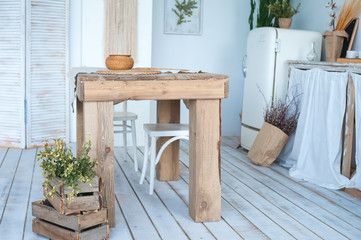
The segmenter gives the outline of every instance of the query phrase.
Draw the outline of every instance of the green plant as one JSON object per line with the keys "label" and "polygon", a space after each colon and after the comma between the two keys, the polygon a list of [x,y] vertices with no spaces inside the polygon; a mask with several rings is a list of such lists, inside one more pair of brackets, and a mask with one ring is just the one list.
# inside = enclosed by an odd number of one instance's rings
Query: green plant
{"label": "green plant", "polygon": [[[282,2],[282,0],[259,0],[258,2],[259,4],[257,16],[256,20],[257,20],[255,28],[256,27],[269,27],[267,26],[274,27],[278,27],[278,22],[274,15],[270,13],[269,8],[268,10],[268,5],[277,2]],[[251,6],[251,10],[249,18],[250,31],[254,28],[254,24],[253,21],[256,8],[256,0],[250,0]],[[289,1],[291,0],[286,0]]]}
{"label": "green plant", "polygon": [[39,152],[37,159],[37,161],[42,160],[40,166],[43,170],[44,181],[43,186],[46,190],[50,181],[55,178],[59,178],[60,182],[59,186],[53,186],[53,190],[49,191],[46,197],[50,198],[56,194],[56,190],[65,185],[73,191],[66,197],[70,200],[77,196],[80,190],[77,186],[78,181],[83,183],[88,182],[89,184],[96,174],[93,168],[98,164],[94,159],[92,162],[88,154],[91,148],[91,143],[90,141],[84,144],[83,148],[84,150],[81,156],[78,158],[73,157],[72,149],[66,147],[64,141],[61,139],[54,139],[54,145],[50,146],[48,140],[45,140],[43,144],[44,150]]}
{"label": "green plant", "polygon": [[196,9],[197,7],[197,2],[194,0],[187,0],[189,1],[183,0],[181,3],[177,0],[176,1],[175,5],[176,9],[172,8],[172,10],[178,17],[177,25],[179,25],[183,23],[190,22],[190,20],[186,20],[184,16],[191,17],[193,13],[193,9]]}
{"label": "green plant", "polygon": [[299,12],[299,8],[301,4],[300,2],[296,8],[292,8],[291,4],[289,0],[283,0],[285,1],[277,2],[268,5],[270,12],[272,14],[278,18],[290,18]]}

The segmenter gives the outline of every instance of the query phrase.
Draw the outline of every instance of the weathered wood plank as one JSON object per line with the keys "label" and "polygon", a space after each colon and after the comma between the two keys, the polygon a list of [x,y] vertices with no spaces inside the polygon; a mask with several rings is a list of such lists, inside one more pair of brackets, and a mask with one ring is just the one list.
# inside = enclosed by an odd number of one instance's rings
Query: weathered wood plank
{"label": "weathered wood plank", "polygon": [[[39,161],[35,163],[34,170],[32,178],[31,190],[29,198],[28,206],[25,225],[25,229],[23,237],[23,239],[29,240],[33,240],[46,239],[32,232],[32,212],[31,203],[35,201],[37,201],[43,198],[43,190],[42,185],[43,181],[42,170],[40,166],[39,167],[40,163]],[[37,152],[44,149],[39,148]]]}
{"label": "weathered wood plank", "polygon": [[344,191],[352,196],[356,198],[361,199],[361,191],[359,189],[349,188],[345,188]]}
{"label": "weathered wood plank", "polygon": [[[222,219],[218,222],[207,222],[203,223],[216,239],[226,239],[224,240],[233,239],[242,239],[242,232],[237,233],[233,227],[227,223],[225,218],[223,217],[223,213],[230,210],[237,214],[237,211],[229,206],[227,202],[222,199]],[[182,172],[182,176],[180,181],[172,181],[168,183],[172,188],[179,195],[186,205],[190,204],[188,200],[189,198],[189,191],[187,191],[188,186],[189,172],[187,168],[181,163]],[[256,239],[263,239],[261,237]],[[237,219],[240,220],[240,218]]]}
{"label": "weathered wood plank", "polygon": [[[328,189],[305,181],[299,181],[289,176],[288,169],[284,168],[277,164],[272,164],[271,169],[275,171],[275,176],[278,173],[277,179],[281,180],[284,179],[289,179],[294,183],[301,186],[309,190],[309,191],[318,194],[311,197],[316,199],[320,198],[320,196],[330,201],[335,203],[340,206],[341,206],[351,212],[356,213],[355,210],[360,209],[359,213],[356,214],[360,216],[361,210],[360,208],[361,204],[361,200],[351,196],[343,191],[339,190]],[[235,151],[239,152],[239,158],[243,159],[245,162],[250,161],[246,156],[247,153],[243,150],[235,150],[239,144],[239,143],[235,138],[231,137],[222,137],[222,143],[224,147],[228,146]],[[287,180],[286,180],[285,184],[287,187]],[[295,186],[291,186],[292,190]]]}
{"label": "weathered wood plank", "polygon": [[76,111],[77,109],[76,118],[77,129],[76,132],[77,136],[76,147],[76,157],[80,157],[82,153],[83,149],[84,139],[85,141],[84,130],[84,122],[83,113],[84,115],[83,108],[83,102],[79,101],[79,100],[77,96],[76,103]]}
{"label": "weathered wood plank", "polygon": [[[83,104],[83,126],[84,138],[83,142],[91,141],[92,147],[89,156],[93,159],[97,159],[98,163],[96,170],[97,175],[102,179],[101,189],[102,201],[103,206],[108,209],[109,224],[110,228],[115,226],[115,208],[114,185],[114,169],[113,165],[114,159],[113,124],[113,102],[87,102]],[[78,143],[76,147],[80,147]]]}
{"label": "weathered wood plank", "polygon": [[34,232],[40,235],[44,236],[48,238],[60,240],[101,240],[109,238],[109,228],[108,224],[103,224],[94,228],[89,229],[82,232],[74,232],[65,228],[43,221],[39,219],[34,219],[32,224]]}
{"label": "weathered wood plank", "polygon": [[123,173],[119,168],[116,168],[115,175],[116,186],[115,187],[115,193],[124,215],[132,235],[136,239],[160,239],[160,238],[151,220],[142,206],[142,205]]}
{"label": "weathered wood plank", "polygon": [[114,176],[114,144],[113,121],[113,102],[97,102],[98,114],[98,127],[96,128],[98,132],[97,135],[97,149],[98,153],[97,158],[99,162],[98,167],[97,165],[98,176],[100,176],[103,182],[101,188],[103,206],[107,208],[108,212],[109,226],[114,228],[116,224],[115,219],[115,213]]}
{"label": "weathered wood plank", "polygon": [[0,169],[5,158],[5,156],[8,150],[8,148],[0,148]]}
{"label": "weathered wood plank", "polygon": [[[257,225],[253,224],[243,213],[236,208],[232,206],[232,202],[229,199],[222,197],[222,219],[228,223],[242,238],[247,239],[269,239],[260,229]],[[180,169],[180,174],[183,180],[188,184],[189,174],[188,168],[189,164],[188,156],[183,148],[180,152],[180,162],[181,160]],[[181,141],[183,147],[187,144]],[[176,185],[175,187],[172,182],[173,189],[176,189]],[[184,194],[187,193],[183,189]],[[188,199],[183,197],[184,200]],[[180,194],[180,190],[178,193]],[[207,224],[209,223],[204,223]],[[218,230],[219,231],[222,229]]]}
{"label": "weathered wood plank", "polygon": [[346,103],[348,104],[346,105],[347,109],[347,117],[344,135],[344,139],[343,152],[341,169],[342,175],[350,179],[351,169],[352,153],[353,139],[355,120],[355,88],[353,80],[350,74],[348,81],[347,96]]}
{"label": "weathered wood plank", "polygon": [[[204,223],[198,223],[194,222],[192,218],[187,214],[189,210],[187,205],[180,197],[179,193],[175,192],[167,182],[161,181],[156,180],[154,188],[155,195],[159,197],[177,221],[181,227],[190,239],[213,239],[214,237],[205,226]],[[144,148],[140,148],[141,151],[144,155]],[[143,191],[148,192],[146,187]],[[187,188],[182,191],[188,191]]]}
{"label": "weathered wood plank", "polygon": [[224,160],[222,165],[225,170],[222,171],[222,175],[228,183],[233,182],[229,186],[233,189],[237,189],[237,192],[242,192],[242,197],[259,209],[268,217],[277,216],[277,219],[273,219],[276,223],[297,239],[311,239],[330,238],[330,233],[337,239],[344,239],[346,238],[326,225],[319,221],[307,212],[290,201],[284,198],[276,192],[259,182],[253,179],[249,176]]}
{"label": "weathered wood plank", "polygon": [[[86,211],[99,210],[101,207],[100,196],[97,192],[96,194],[89,196],[81,196],[77,197],[72,200],[68,200],[64,195],[63,197],[57,194],[47,199],[51,204],[59,213],[67,215],[76,213],[80,213],[82,211]],[[49,193],[52,188],[50,185],[47,190],[44,187],[44,195],[45,197],[47,193]]]}
{"label": "weathered wood plank", "polygon": [[[95,176],[92,180],[91,182],[87,183],[78,182],[77,185],[78,183],[77,187],[80,189],[79,193],[85,193],[96,192],[96,193],[100,191],[99,188],[99,177],[97,176]],[[70,188],[64,187],[59,188],[61,189],[57,188],[57,190],[58,194],[62,196],[63,195],[69,194],[72,192]],[[60,182],[58,178],[53,178],[55,179],[50,180],[50,185],[53,186],[59,186],[60,184]]]}
{"label": "weathered wood plank", "polygon": [[192,147],[190,148],[189,157],[190,166],[189,167],[190,174],[189,185],[189,214],[196,222],[217,221],[221,219],[221,182],[219,169],[220,167],[221,119],[220,110],[221,100],[193,100],[189,102],[190,120],[189,143]]}
{"label": "weathered wood plank", "polygon": [[[229,185],[234,185],[233,183],[228,181],[228,178],[224,179],[222,177],[222,195],[227,201],[231,206],[233,208],[241,213],[242,213],[241,218],[245,218],[245,223],[251,228],[239,232],[243,238],[248,239],[269,239],[267,238],[275,239],[273,238],[282,239],[291,239],[293,238],[287,231],[289,230],[282,228],[278,223],[273,220],[273,217],[268,217],[263,211],[263,207],[259,208],[253,205],[253,201],[249,201],[241,196],[246,195],[241,191],[244,189],[240,189],[240,191],[232,189]],[[181,157],[182,161],[185,165],[185,166],[189,166],[189,163],[185,157]],[[224,219],[223,210],[223,203],[222,206],[222,216]],[[180,151],[181,156],[183,155],[183,151],[184,150]],[[277,216],[278,220],[278,214],[273,216]],[[242,225],[241,229],[245,227]],[[242,194],[238,193],[241,192]]]}
{"label": "weathered wood plank", "polygon": [[[343,235],[349,238],[353,238],[358,234],[359,230],[355,228],[361,220],[361,218],[357,217],[350,213],[346,211],[341,207],[335,205],[322,198],[317,198],[313,200],[310,200],[304,197],[304,190],[299,188],[296,184],[295,188],[289,188],[293,182],[290,182],[285,185],[279,183],[277,178],[272,177],[265,174],[274,174],[274,172],[270,169],[257,166],[253,166],[249,161],[247,163],[242,161],[235,161],[234,164],[235,166],[240,165],[244,166],[248,171],[252,169],[263,169],[258,172],[263,172],[264,174],[254,174],[253,177],[260,182],[267,183],[267,186],[277,192],[282,192],[285,197],[294,204],[303,209],[312,215],[316,214],[317,218],[322,222]],[[227,151],[228,150],[230,154],[237,158],[237,152],[226,147],[223,148]],[[339,215],[342,211],[342,215],[346,214],[353,220],[348,222],[348,219],[343,219]],[[225,157],[228,159],[231,157],[224,152]],[[323,202],[321,203],[313,202],[316,200]],[[332,211],[330,211],[330,208],[336,208]],[[280,177],[276,174],[275,176]],[[342,219],[343,221],[339,221]]]}
{"label": "weathered wood plank", "polygon": [[[150,218],[162,239],[171,239],[176,237],[178,239],[188,239],[183,230],[169,210],[164,205],[157,195],[149,195],[147,189],[149,188],[149,184],[146,180],[141,186],[138,182],[139,180],[139,175],[134,172],[132,168],[133,164],[129,156],[124,157],[126,158],[117,158],[116,171],[122,171],[127,179],[133,190],[137,195],[139,200]],[[143,157],[139,151],[137,151],[137,159],[143,159]]]}
{"label": "weathered wood plank", "polygon": [[[179,141],[175,141],[168,146],[164,151],[156,168],[156,175],[159,181],[170,181],[172,180],[175,181],[179,179]],[[180,100],[164,100],[162,101],[157,101],[157,123],[180,123]],[[157,153],[161,147],[166,141],[171,138],[159,138],[157,141]]]}
{"label": "weathered wood plank", "polygon": [[[0,210],[1,216],[4,211],[5,211],[5,207],[13,182],[17,168],[18,165],[21,158],[20,158],[22,151],[21,149],[9,149],[6,154],[4,158],[3,163],[0,168]],[[1,223],[1,218],[0,221]]]}
{"label": "weathered wood plank", "polygon": [[[30,149],[26,150],[23,150],[16,172],[13,179],[12,186],[7,199],[6,200],[6,207],[3,212],[0,227],[1,239],[22,239],[23,235],[23,227],[25,223],[26,216],[31,186],[31,180],[33,173],[34,168],[34,164],[36,157],[36,149]],[[12,155],[13,151],[9,150],[9,157]],[[16,162],[17,158],[8,160]],[[21,150],[18,150],[14,152],[21,152]],[[18,226],[21,226],[21,229],[18,229]]]}
{"label": "weathered wood plank", "polygon": [[66,215],[61,214],[52,207],[49,202],[45,201],[44,203],[34,202],[32,204],[32,215],[37,218],[43,220],[77,231],[80,231],[88,228],[94,226],[104,223],[107,223],[107,212],[104,208],[97,212],[86,214],[79,214],[66,216]]}
{"label": "weathered wood plank", "polygon": [[115,195],[116,202],[115,207],[116,225],[114,228],[110,228],[110,239],[117,239],[132,240],[135,238],[133,238],[126,220],[119,205],[119,201],[118,201],[116,196]]}
{"label": "weathered wood plank", "polygon": [[166,73],[150,75],[145,74],[143,75],[140,74],[136,75],[103,75],[92,73],[80,73],[77,78],[81,81],[123,81],[146,80],[207,80],[205,81],[212,80],[219,80],[228,79],[228,76],[220,74],[208,73],[182,73],[180,74]]}
{"label": "weathered wood plank", "polygon": [[134,81],[78,81],[77,88],[77,95],[80,100],[85,102],[104,101],[142,100],[164,100],[187,99],[219,99],[228,97],[228,80],[176,80],[178,81],[170,80],[159,80],[155,81],[138,80]]}

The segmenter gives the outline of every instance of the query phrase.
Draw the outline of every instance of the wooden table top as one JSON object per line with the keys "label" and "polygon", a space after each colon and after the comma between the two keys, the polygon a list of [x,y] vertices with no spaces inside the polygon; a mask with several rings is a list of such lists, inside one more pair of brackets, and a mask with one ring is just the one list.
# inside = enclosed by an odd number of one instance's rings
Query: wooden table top
{"label": "wooden table top", "polygon": [[182,72],[178,73],[170,73],[150,74],[152,75],[146,74],[135,74],[123,75],[125,74],[119,75],[108,75],[93,73],[79,73],[77,78],[81,81],[114,81],[149,80],[217,80],[221,80],[228,79],[227,75],[208,73],[203,72],[197,73],[193,73]]}
{"label": "wooden table top", "polygon": [[165,73],[150,75],[103,75],[95,73],[79,73],[77,76],[77,95],[80,101],[88,102],[105,101],[143,100],[165,100],[188,99],[220,99],[228,97],[229,85],[228,75],[205,73]]}

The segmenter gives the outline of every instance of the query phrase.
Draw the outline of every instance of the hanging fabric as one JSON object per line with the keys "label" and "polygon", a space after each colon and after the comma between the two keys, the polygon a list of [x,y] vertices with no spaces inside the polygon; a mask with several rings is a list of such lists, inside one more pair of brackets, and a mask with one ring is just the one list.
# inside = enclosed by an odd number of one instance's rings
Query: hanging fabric
{"label": "hanging fabric", "polygon": [[111,54],[118,54],[131,55],[135,59],[136,55],[137,45],[137,0],[105,0],[105,16],[104,39],[104,58]]}
{"label": "hanging fabric", "polygon": [[[305,72],[294,68],[291,68],[291,70],[289,82],[289,89],[287,93],[287,101],[290,102],[290,110],[293,111],[301,111],[302,105],[301,107],[302,102],[303,88],[304,87],[302,77],[304,73]],[[289,141],[283,150],[278,157],[278,162],[281,166],[289,168],[293,166],[295,163],[295,159],[290,158],[290,155],[292,151],[294,145],[295,133],[290,136],[290,137]]]}
{"label": "hanging fabric", "polygon": [[342,150],[342,129],[346,103],[346,91],[348,76],[348,72],[329,72],[318,69],[313,69],[306,71],[296,70],[303,81],[302,109],[299,116],[298,125],[295,135],[294,145],[290,154],[290,159],[296,162],[290,170],[290,176],[308,181],[328,188],[337,189],[343,188],[348,184],[349,179],[342,175],[340,169]]}

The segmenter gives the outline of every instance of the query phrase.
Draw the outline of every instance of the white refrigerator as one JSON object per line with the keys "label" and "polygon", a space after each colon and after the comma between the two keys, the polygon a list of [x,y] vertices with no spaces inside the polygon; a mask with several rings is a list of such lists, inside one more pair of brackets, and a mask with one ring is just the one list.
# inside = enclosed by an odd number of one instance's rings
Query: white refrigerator
{"label": "white refrigerator", "polygon": [[241,131],[241,146],[246,149],[250,149],[255,139],[258,132],[262,126],[264,121],[263,116],[266,104],[273,99],[285,99],[287,94],[288,86],[288,60],[307,60],[307,56],[312,50],[313,44],[316,55],[315,62],[320,60],[322,44],[322,37],[321,33],[310,31],[296,30],[265,27],[263,28],[257,28],[251,31],[248,36],[247,47],[247,57],[245,63],[246,74],[244,86]]}

